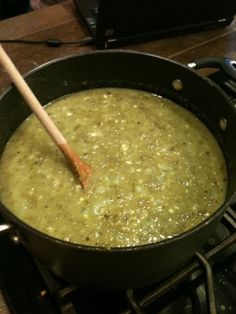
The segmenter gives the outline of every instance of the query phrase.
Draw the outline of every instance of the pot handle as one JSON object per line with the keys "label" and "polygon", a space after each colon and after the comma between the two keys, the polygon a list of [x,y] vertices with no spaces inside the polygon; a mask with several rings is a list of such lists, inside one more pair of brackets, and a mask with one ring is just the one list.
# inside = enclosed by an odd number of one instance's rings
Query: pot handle
{"label": "pot handle", "polygon": [[0,237],[2,232],[2,234],[9,232],[10,238],[11,239],[13,243],[17,244],[24,243],[23,238],[19,233],[18,231],[14,226],[9,223],[4,223],[0,224]]}
{"label": "pot handle", "polygon": [[207,67],[214,68],[218,68],[223,70],[231,79],[236,80],[236,61],[232,59],[228,58],[220,57],[207,57],[209,58],[205,58],[199,59],[193,62],[190,62],[186,65],[190,68],[193,69],[199,69]]}
{"label": "pot handle", "polygon": [[0,224],[0,234],[3,233],[7,232],[13,229],[13,226],[12,225],[8,223],[3,223],[5,224]]}

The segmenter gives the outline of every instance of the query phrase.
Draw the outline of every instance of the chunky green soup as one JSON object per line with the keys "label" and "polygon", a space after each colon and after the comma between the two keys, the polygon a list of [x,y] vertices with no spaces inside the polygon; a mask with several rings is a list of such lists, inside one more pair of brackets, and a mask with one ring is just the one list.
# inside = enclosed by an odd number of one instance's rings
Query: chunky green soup
{"label": "chunky green soup", "polygon": [[226,167],[222,153],[215,139],[205,126],[191,113],[171,101],[150,93],[131,89],[113,88],[100,88],[75,93],[56,100],[47,107],[48,112],[79,156],[87,162],[93,169],[88,190],[84,192],[68,166],[67,162],[35,117],[31,115],[15,132],[6,147],[1,160],[0,171],[1,201],[21,219],[30,225],[54,237],[81,244],[106,247],[124,247],[157,242],[181,233],[200,223],[215,211],[223,203],[226,192]]}

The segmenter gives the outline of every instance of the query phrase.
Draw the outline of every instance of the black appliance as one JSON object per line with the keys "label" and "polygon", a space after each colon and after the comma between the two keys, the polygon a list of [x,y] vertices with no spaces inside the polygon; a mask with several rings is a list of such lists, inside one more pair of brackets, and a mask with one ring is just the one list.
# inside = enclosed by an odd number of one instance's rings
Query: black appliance
{"label": "black appliance", "polygon": [[85,24],[96,44],[98,48],[104,48],[115,47],[143,41],[182,34],[191,32],[207,30],[225,26],[231,23],[236,12],[235,0],[225,0],[224,2],[211,0],[185,1],[186,0],[173,1],[147,0],[143,1],[129,0],[74,0],[79,16]]}

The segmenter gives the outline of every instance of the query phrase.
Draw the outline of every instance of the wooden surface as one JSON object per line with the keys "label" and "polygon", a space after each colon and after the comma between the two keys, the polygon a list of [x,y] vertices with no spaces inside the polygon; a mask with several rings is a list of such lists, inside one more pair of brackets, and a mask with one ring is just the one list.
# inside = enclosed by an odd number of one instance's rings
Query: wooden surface
{"label": "wooden surface", "polygon": [[3,314],[10,314],[9,310],[7,306],[4,298],[0,290],[0,313]]}
{"label": "wooden surface", "polygon": [[[32,12],[5,20],[0,21],[0,39],[17,39],[46,40],[50,38],[57,38],[61,40],[79,40],[89,36],[87,31],[82,23],[79,19],[74,5],[72,1],[67,1],[63,3],[51,6]],[[121,49],[129,49],[152,53],[184,63],[203,57],[210,56],[226,56],[236,59],[236,19],[228,26],[218,29],[191,34],[165,39],[161,39],[144,43],[123,47]],[[59,48],[49,47],[42,45],[14,44],[3,44],[5,48],[21,72],[23,74],[39,65],[56,58],[82,52],[96,49],[96,46],[79,47],[75,45],[58,47]],[[1,67],[0,70],[0,95],[9,83],[9,79]]]}

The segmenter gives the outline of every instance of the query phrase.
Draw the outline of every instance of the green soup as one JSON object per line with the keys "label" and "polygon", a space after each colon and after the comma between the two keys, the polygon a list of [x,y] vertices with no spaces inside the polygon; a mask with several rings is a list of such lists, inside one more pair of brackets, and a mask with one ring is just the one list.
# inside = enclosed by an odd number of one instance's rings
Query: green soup
{"label": "green soup", "polygon": [[49,104],[46,109],[79,156],[91,166],[93,170],[88,189],[85,193],[71,171],[64,157],[49,137],[33,114],[17,129],[9,141],[1,158],[0,171],[1,200],[16,216],[37,229],[54,237],[81,244],[106,247],[121,247],[141,245],[156,242],[183,233],[201,222],[218,209],[224,201],[226,192],[226,167],[222,152],[213,136],[200,120],[187,110],[169,100],[147,92],[120,88],[101,88],[83,91],[66,96]]}

